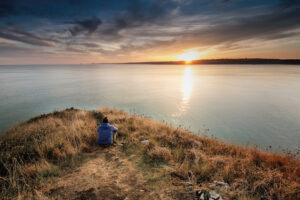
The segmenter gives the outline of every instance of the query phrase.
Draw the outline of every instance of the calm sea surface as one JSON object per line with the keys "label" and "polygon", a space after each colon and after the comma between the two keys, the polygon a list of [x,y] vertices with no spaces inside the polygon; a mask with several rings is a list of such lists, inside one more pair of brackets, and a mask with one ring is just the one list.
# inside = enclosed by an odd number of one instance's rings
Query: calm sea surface
{"label": "calm sea surface", "polygon": [[69,107],[74,107],[88,109],[96,109],[103,106],[117,108],[133,113],[144,114],[158,120],[164,120],[174,126],[182,125],[195,133],[206,133],[228,142],[242,145],[251,144],[256,144],[263,148],[270,146],[274,149],[287,149],[294,150],[300,148],[300,66],[274,65],[173,65],[100,65],[66,65],[44,66],[0,66],[0,129],[1,133],[20,121],[27,119],[35,115]]}

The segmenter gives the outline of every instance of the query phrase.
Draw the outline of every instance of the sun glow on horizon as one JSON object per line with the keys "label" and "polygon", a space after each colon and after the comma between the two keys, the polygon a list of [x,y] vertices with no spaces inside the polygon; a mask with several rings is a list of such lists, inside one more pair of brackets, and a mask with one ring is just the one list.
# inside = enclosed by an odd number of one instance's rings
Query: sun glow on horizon
{"label": "sun glow on horizon", "polygon": [[194,60],[195,60],[199,59],[200,53],[196,51],[194,51],[190,52],[184,53],[178,56],[178,59],[181,60],[185,61],[187,64]]}

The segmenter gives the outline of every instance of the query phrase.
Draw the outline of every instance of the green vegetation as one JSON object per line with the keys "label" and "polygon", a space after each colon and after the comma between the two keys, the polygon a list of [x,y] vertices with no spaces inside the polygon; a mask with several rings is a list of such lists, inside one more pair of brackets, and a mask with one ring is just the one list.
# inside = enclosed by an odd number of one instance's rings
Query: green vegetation
{"label": "green vegetation", "polygon": [[[111,123],[119,128],[119,142],[123,142],[124,146],[117,146],[124,156],[137,163],[138,168],[148,174],[149,182],[157,183],[178,192],[181,188],[170,187],[170,182],[190,181],[199,188],[206,188],[208,184],[215,180],[226,181],[230,186],[230,191],[227,195],[228,198],[237,199],[300,199],[300,160],[290,155],[283,155],[265,152],[250,148],[246,148],[227,144],[208,137],[200,137],[185,130],[173,128],[166,124],[154,121],[143,117],[130,115],[122,111],[109,109],[102,109],[98,111],[86,111],[72,108],[35,117],[12,128],[0,137],[0,175],[1,195],[2,199],[10,198],[25,192],[33,192],[39,188],[41,183],[50,182],[83,164],[88,160],[97,157],[95,153],[99,148],[95,143],[97,135],[96,130],[104,115],[110,119]],[[141,143],[146,139],[150,143]],[[106,162],[113,162],[108,158]]]}

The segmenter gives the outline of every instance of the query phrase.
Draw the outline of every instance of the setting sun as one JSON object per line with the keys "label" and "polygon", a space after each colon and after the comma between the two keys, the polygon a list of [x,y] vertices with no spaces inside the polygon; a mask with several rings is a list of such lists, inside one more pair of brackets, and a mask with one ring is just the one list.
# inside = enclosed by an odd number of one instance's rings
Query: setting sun
{"label": "setting sun", "polygon": [[179,60],[183,60],[187,63],[189,63],[193,60],[195,60],[199,59],[199,57],[200,53],[195,51],[193,52],[189,52],[179,55],[178,58]]}

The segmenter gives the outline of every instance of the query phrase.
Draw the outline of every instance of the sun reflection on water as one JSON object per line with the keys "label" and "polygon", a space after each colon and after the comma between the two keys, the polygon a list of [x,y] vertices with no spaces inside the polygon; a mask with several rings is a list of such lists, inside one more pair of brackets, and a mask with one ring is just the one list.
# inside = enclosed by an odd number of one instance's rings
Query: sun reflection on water
{"label": "sun reflection on water", "polygon": [[189,105],[189,101],[192,94],[194,78],[193,75],[192,67],[190,66],[186,66],[185,70],[184,68],[184,73],[182,79],[182,100],[180,108],[181,111],[184,112],[188,109]]}

